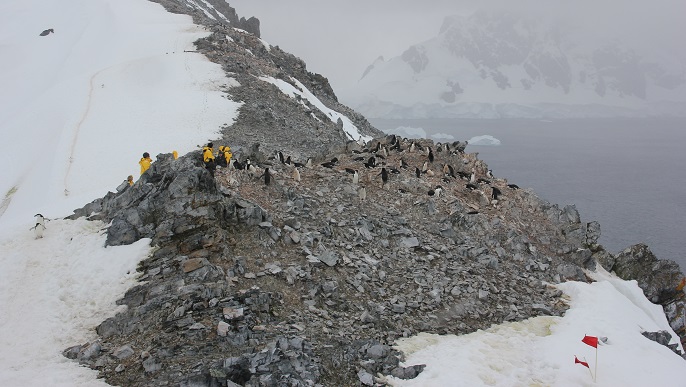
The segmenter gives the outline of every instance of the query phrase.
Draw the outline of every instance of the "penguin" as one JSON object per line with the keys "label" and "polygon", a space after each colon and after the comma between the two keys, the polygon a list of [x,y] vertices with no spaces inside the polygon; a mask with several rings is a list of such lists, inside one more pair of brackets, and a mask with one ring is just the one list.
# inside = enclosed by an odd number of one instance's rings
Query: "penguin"
{"label": "penguin", "polygon": [[301,180],[300,172],[299,171],[297,167],[293,169],[293,171],[292,176],[295,181],[300,182]]}
{"label": "penguin", "polygon": [[368,168],[374,168],[376,165],[376,160],[374,156],[372,156],[366,161],[368,162],[364,163],[365,167]]}
{"label": "penguin", "polygon": [[476,182],[476,173],[474,169],[473,169],[471,174],[470,176],[470,180],[469,180],[472,184]]}
{"label": "penguin", "polygon": [[401,169],[406,169],[408,168],[408,164],[406,163],[404,159],[401,158],[400,161],[400,165],[399,165]]}
{"label": "penguin", "polygon": [[286,162],[285,161],[283,153],[280,151],[278,151],[278,156],[279,160],[282,164]]}
{"label": "penguin", "polygon": [[454,173],[454,168],[450,165],[448,163],[449,175],[450,176],[454,178],[456,178],[455,171]]}
{"label": "penguin", "polygon": [[434,161],[434,156],[433,151],[431,147],[428,147],[428,158],[430,163],[433,163]]}
{"label": "penguin", "polygon": [[327,168],[333,168],[336,164],[338,161],[339,160],[335,157],[330,160],[330,161],[323,163],[321,163],[321,165]]}
{"label": "penguin", "polygon": [[253,176],[257,174],[257,169],[254,165],[249,163],[249,159],[248,161],[247,168],[250,175]]}
{"label": "penguin", "polygon": [[410,153],[414,153],[416,148],[415,144],[413,141],[410,146],[409,151]]}
{"label": "penguin", "polygon": [[425,161],[422,167],[421,171],[425,174],[428,169],[428,163],[429,162]]}
{"label": "penguin", "polygon": [[230,161],[233,161],[233,165],[236,170],[243,170],[245,169],[245,165],[244,163],[240,163],[239,161],[233,159]]}
{"label": "penguin", "polygon": [[284,163],[288,165],[291,165],[292,163],[291,156],[289,155],[286,159]]}
{"label": "penguin", "polygon": [[388,180],[388,171],[385,169],[387,168],[382,168],[381,171],[380,175],[382,179],[382,187],[383,187],[387,184]]}
{"label": "penguin", "polygon": [[308,158],[306,162],[305,167],[310,168],[312,168],[312,159],[310,158]]}
{"label": "penguin", "polygon": [[444,174],[447,175],[449,174],[449,171],[448,164],[444,164],[442,169]]}
{"label": "penguin", "polygon": [[479,188],[475,185],[471,183],[467,183],[469,184],[466,184],[466,188],[470,190],[474,190]]}
{"label": "penguin", "polygon": [[366,200],[366,188],[364,187],[360,187],[358,190],[358,195],[360,200]]}
{"label": "penguin", "polygon": [[264,172],[260,177],[264,176],[265,185],[268,186],[270,185],[271,181],[271,175],[269,171],[269,167],[265,168]]}
{"label": "penguin", "polygon": [[507,184],[508,187],[514,190],[519,189],[519,186],[515,184]]}
{"label": "penguin", "polygon": [[35,226],[30,230],[33,230],[35,239],[38,239],[43,238],[43,233],[46,228],[44,224],[45,219],[41,213],[35,215],[36,221]]}
{"label": "penguin", "polygon": [[355,170],[353,174],[352,181],[353,184],[357,185],[359,182],[359,174],[357,170]]}
{"label": "penguin", "polygon": [[415,169],[415,174],[417,178],[420,178],[421,172],[421,171],[417,166]]}
{"label": "penguin", "polygon": [[442,186],[438,185],[434,190],[435,195],[436,197],[440,197],[442,193],[443,189]]}
{"label": "penguin", "polygon": [[487,177],[492,179],[494,177],[492,173],[492,169],[488,169],[486,175]]}
{"label": "penguin", "polygon": [[381,149],[381,152],[384,157],[384,158],[388,157],[388,152],[385,146],[384,145]]}
{"label": "penguin", "polygon": [[499,189],[495,187],[491,187],[492,189],[491,197],[492,199],[497,201],[499,197],[502,193]]}

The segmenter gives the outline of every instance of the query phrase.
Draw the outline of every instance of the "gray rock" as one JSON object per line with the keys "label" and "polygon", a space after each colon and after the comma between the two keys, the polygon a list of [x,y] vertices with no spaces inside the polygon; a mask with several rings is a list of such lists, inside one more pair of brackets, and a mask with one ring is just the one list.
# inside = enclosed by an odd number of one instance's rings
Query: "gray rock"
{"label": "gray rock", "polygon": [[126,359],[127,358],[131,356],[135,353],[133,349],[132,349],[130,345],[126,345],[116,349],[113,353],[113,356],[120,360]]}
{"label": "gray rock", "polygon": [[407,248],[414,248],[419,246],[420,245],[419,241],[417,237],[409,237],[405,238],[402,238],[400,242],[400,247]]}
{"label": "gray rock", "polygon": [[358,371],[358,378],[360,382],[364,385],[369,386],[373,386],[375,382],[374,381],[374,376],[366,371],[362,369]]}
{"label": "gray rock", "polygon": [[320,261],[326,264],[327,266],[332,267],[336,265],[338,263],[339,259],[337,253],[331,250],[327,250],[323,252],[317,257],[319,261]]}
{"label": "gray rock", "polygon": [[142,365],[146,373],[153,373],[158,371],[161,370],[162,366],[154,357],[150,357],[143,361]]}

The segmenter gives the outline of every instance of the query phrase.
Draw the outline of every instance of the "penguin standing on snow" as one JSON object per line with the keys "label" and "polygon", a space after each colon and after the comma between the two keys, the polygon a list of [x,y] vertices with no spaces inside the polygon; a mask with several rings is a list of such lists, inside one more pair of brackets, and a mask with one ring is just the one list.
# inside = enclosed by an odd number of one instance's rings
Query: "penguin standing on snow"
{"label": "penguin standing on snow", "polygon": [[35,215],[36,221],[36,222],[35,226],[30,229],[34,231],[35,240],[36,239],[38,239],[43,238],[43,233],[46,228],[44,224],[45,220],[45,219],[41,213]]}

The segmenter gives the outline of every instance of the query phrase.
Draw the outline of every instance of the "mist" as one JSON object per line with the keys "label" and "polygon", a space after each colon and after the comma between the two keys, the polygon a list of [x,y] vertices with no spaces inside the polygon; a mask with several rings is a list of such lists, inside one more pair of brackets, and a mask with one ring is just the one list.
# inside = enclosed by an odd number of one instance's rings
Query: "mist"
{"label": "mist", "polygon": [[468,15],[478,10],[515,12],[530,17],[541,18],[573,29],[581,41],[592,43],[599,40],[611,42],[616,41],[650,55],[655,60],[671,61],[671,68],[676,62],[686,74],[686,45],[682,44],[686,31],[683,21],[686,10],[686,4],[683,0],[631,1],[616,0],[604,1],[583,0],[572,2],[558,0],[550,1],[459,1],[439,0],[428,2],[404,0],[353,0],[334,2],[329,1],[299,0],[284,1],[272,0],[229,0],[241,17],[255,16],[260,20],[263,39],[303,59],[309,70],[326,76],[336,92],[354,87],[366,68],[381,55],[386,59],[400,55],[411,45],[423,42],[437,35],[444,18],[451,15]]}

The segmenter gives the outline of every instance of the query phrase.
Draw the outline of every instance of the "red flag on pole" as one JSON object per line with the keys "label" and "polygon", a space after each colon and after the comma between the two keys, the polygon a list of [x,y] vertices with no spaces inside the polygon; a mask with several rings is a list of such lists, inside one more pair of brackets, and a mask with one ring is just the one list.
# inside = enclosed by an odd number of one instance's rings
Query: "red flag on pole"
{"label": "red flag on pole", "polygon": [[593,336],[588,336],[586,334],[582,340],[584,343],[595,348],[597,348],[598,342],[598,338]]}
{"label": "red flag on pole", "polygon": [[575,356],[575,364],[580,364],[590,369],[589,364],[587,362],[581,361]]}

